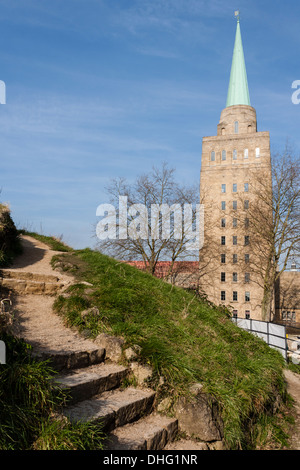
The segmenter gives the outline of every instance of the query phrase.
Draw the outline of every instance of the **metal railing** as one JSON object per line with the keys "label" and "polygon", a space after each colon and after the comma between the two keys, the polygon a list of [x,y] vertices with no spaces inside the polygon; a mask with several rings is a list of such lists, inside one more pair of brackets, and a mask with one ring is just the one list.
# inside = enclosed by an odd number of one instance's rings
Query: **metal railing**
{"label": "metal railing", "polygon": [[254,334],[262,339],[271,347],[281,352],[286,361],[288,358],[288,347],[286,330],[286,326],[252,319],[245,319],[234,317],[232,319],[235,324],[240,327]]}

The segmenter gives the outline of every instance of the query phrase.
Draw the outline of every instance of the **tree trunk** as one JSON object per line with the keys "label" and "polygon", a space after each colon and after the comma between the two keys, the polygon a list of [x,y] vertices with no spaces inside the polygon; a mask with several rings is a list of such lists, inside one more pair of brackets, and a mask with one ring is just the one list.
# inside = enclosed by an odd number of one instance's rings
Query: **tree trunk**
{"label": "tree trunk", "polygon": [[264,285],[264,291],[262,303],[262,320],[265,321],[269,322],[271,321],[273,300],[273,294],[274,290],[272,286],[268,285]]}

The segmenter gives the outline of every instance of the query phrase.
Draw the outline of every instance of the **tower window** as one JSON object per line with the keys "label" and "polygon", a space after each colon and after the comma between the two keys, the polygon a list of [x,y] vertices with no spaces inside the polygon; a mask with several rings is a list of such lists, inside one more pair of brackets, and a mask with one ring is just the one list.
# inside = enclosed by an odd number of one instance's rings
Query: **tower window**
{"label": "tower window", "polygon": [[248,228],[249,226],[249,218],[245,218],[245,228]]}
{"label": "tower window", "polygon": [[256,158],[259,158],[260,156],[260,148],[256,148]]}
{"label": "tower window", "polygon": [[226,202],[225,201],[221,201],[221,209],[224,210],[226,209]]}
{"label": "tower window", "polygon": [[250,239],[249,241],[249,236],[248,235],[244,237],[244,244],[245,246],[249,245]]}
{"label": "tower window", "polygon": [[237,226],[237,218],[233,218],[233,223],[232,224],[233,228],[236,228]]}
{"label": "tower window", "polygon": [[248,302],[250,301],[250,292],[245,292],[245,301]]}
{"label": "tower window", "polygon": [[238,316],[238,310],[233,310],[233,318],[237,318]]}
{"label": "tower window", "polygon": [[249,191],[249,184],[248,183],[244,183],[244,191],[247,192]]}
{"label": "tower window", "polygon": [[238,274],[235,272],[233,272],[233,279],[232,277],[233,282],[237,282],[238,280]]}
{"label": "tower window", "polygon": [[233,245],[237,245],[237,236],[233,236]]}
{"label": "tower window", "polygon": [[233,185],[233,192],[237,192],[237,185],[235,182]]}
{"label": "tower window", "polygon": [[245,312],[245,317],[246,319],[250,319],[250,312],[251,311],[247,310]]}
{"label": "tower window", "polygon": [[226,227],[226,220],[227,219],[223,218],[221,220],[221,227],[224,228]]}
{"label": "tower window", "polygon": [[221,300],[224,301],[226,300],[226,292],[225,291],[221,291]]}
{"label": "tower window", "polygon": [[239,122],[237,121],[235,121],[234,126],[234,133],[237,134],[238,134],[239,130]]}
{"label": "tower window", "polygon": [[237,149],[233,150],[233,160],[237,160],[237,150],[235,150]]}
{"label": "tower window", "polygon": [[244,149],[244,158],[247,159],[248,159],[248,149]]}
{"label": "tower window", "polygon": [[221,282],[225,282],[226,280],[226,273],[225,272],[221,272]]}
{"label": "tower window", "polygon": [[237,301],[238,299],[238,292],[237,291],[233,291],[233,301]]}
{"label": "tower window", "polygon": [[215,161],[215,151],[212,151],[211,154],[211,161]]}
{"label": "tower window", "polygon": [[225,245],[226,243],[226,237],[225,236],[221,236],[221,245]]}
{"label": "tower window", "polygon": [[226,255],[225,254],[221,254],[221,263],[224,264],[226,263]]}
{"label": "tower window", "polygon": [[233,254],[233,263],[236,264],[238,259],[237,258],[237,254]]}
{"label": "tower window", "polygon": [[244,203],[244,209],[249,209],[249,200],[245,200]]}
{"label": "tower window", "polygon": [[250,273],[245,273],[245,283],[249,283],[250,281]]}
{"label": "tower window", "polygon": [[250,258],[249,254],[245,254],[245,263],[249,263]]}
{"label": "tower window", "polygon": [[222,150],[222,160],[225,161],[226,159],[226,150]]}
{"label": "tower window", "polygon": [[237,210],[237,201],[233,201],[233,210]]}
{"label": "tower window", "polygon": [[221,192],[224,193],[226,193],[226,184],[222,184],[221,188]]}

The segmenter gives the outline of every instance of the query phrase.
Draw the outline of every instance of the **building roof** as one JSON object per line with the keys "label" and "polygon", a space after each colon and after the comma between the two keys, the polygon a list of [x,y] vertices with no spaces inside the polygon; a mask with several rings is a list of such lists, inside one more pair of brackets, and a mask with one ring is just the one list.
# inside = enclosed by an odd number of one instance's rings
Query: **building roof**
{"label": "building roof", "polygon": [[250,99],[246,69],[243,48],[240,25],[239,17],[238,16],[234,48],[232,62],[229,86],[228,91],[226,107],[237,105],[247,105],[251,106]]}
{"label": "building roof", "polygon": [[[199,268],[199,261],[180,261],[174,262],[172,267],[172,262],[168,261],[159,261],[156,266],[155,273],[155,277],[165,277],[170,273],[170,269],[173,274],[185,273],[189,274],[198,272]],[[147,270],[147,264],[143,261],[122,261],[141,270]]]}

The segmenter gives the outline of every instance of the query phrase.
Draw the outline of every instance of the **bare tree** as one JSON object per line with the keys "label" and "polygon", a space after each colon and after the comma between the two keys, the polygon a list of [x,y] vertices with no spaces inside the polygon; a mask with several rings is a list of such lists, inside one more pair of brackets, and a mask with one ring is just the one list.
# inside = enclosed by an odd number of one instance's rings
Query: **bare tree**
{"label": "bare tree", "polygon": [[[138,176],[133,184],[128,183],[125,179],[119,178],[112,180],[107,189],[111,204],[115,209],[116,233],[114,237],[107,237],[97,242],[97,248],[102,252],[126,261],[144,261],[145,269],[154,274],[158,261],[165,260],[170,261],[169,275],[171,274],[174,264],[177,260],[192,259],[198,258],[199,249],[191,249],[191,242],[196,232],[197,203],[199,205],[199,189],[195,186],[184,186],[175,181],[175,170],[164,163],[160,168],[153,167],[151,172]],[[126,203],[126,213],[120,207],[120,196]]]}
{"label": "bare tree", "polygon": [[240,224],[243,228],[245,236],[249,237],[251,257],[247,270],[254,274],[253,280],[263,288],[262,309],[262,318],[267,321],[271,321],[274,304],[274,295],[276,282],[293,257],[299,256],[300,250],[300,158],[295,156],[287,145],[284,152],[272,156],[271,160],[272,170],[272,182],[268,176],[268,171],[259,170],[252,174],[249,185],[249,191],[251,195],[250,204],[240,216]]}

